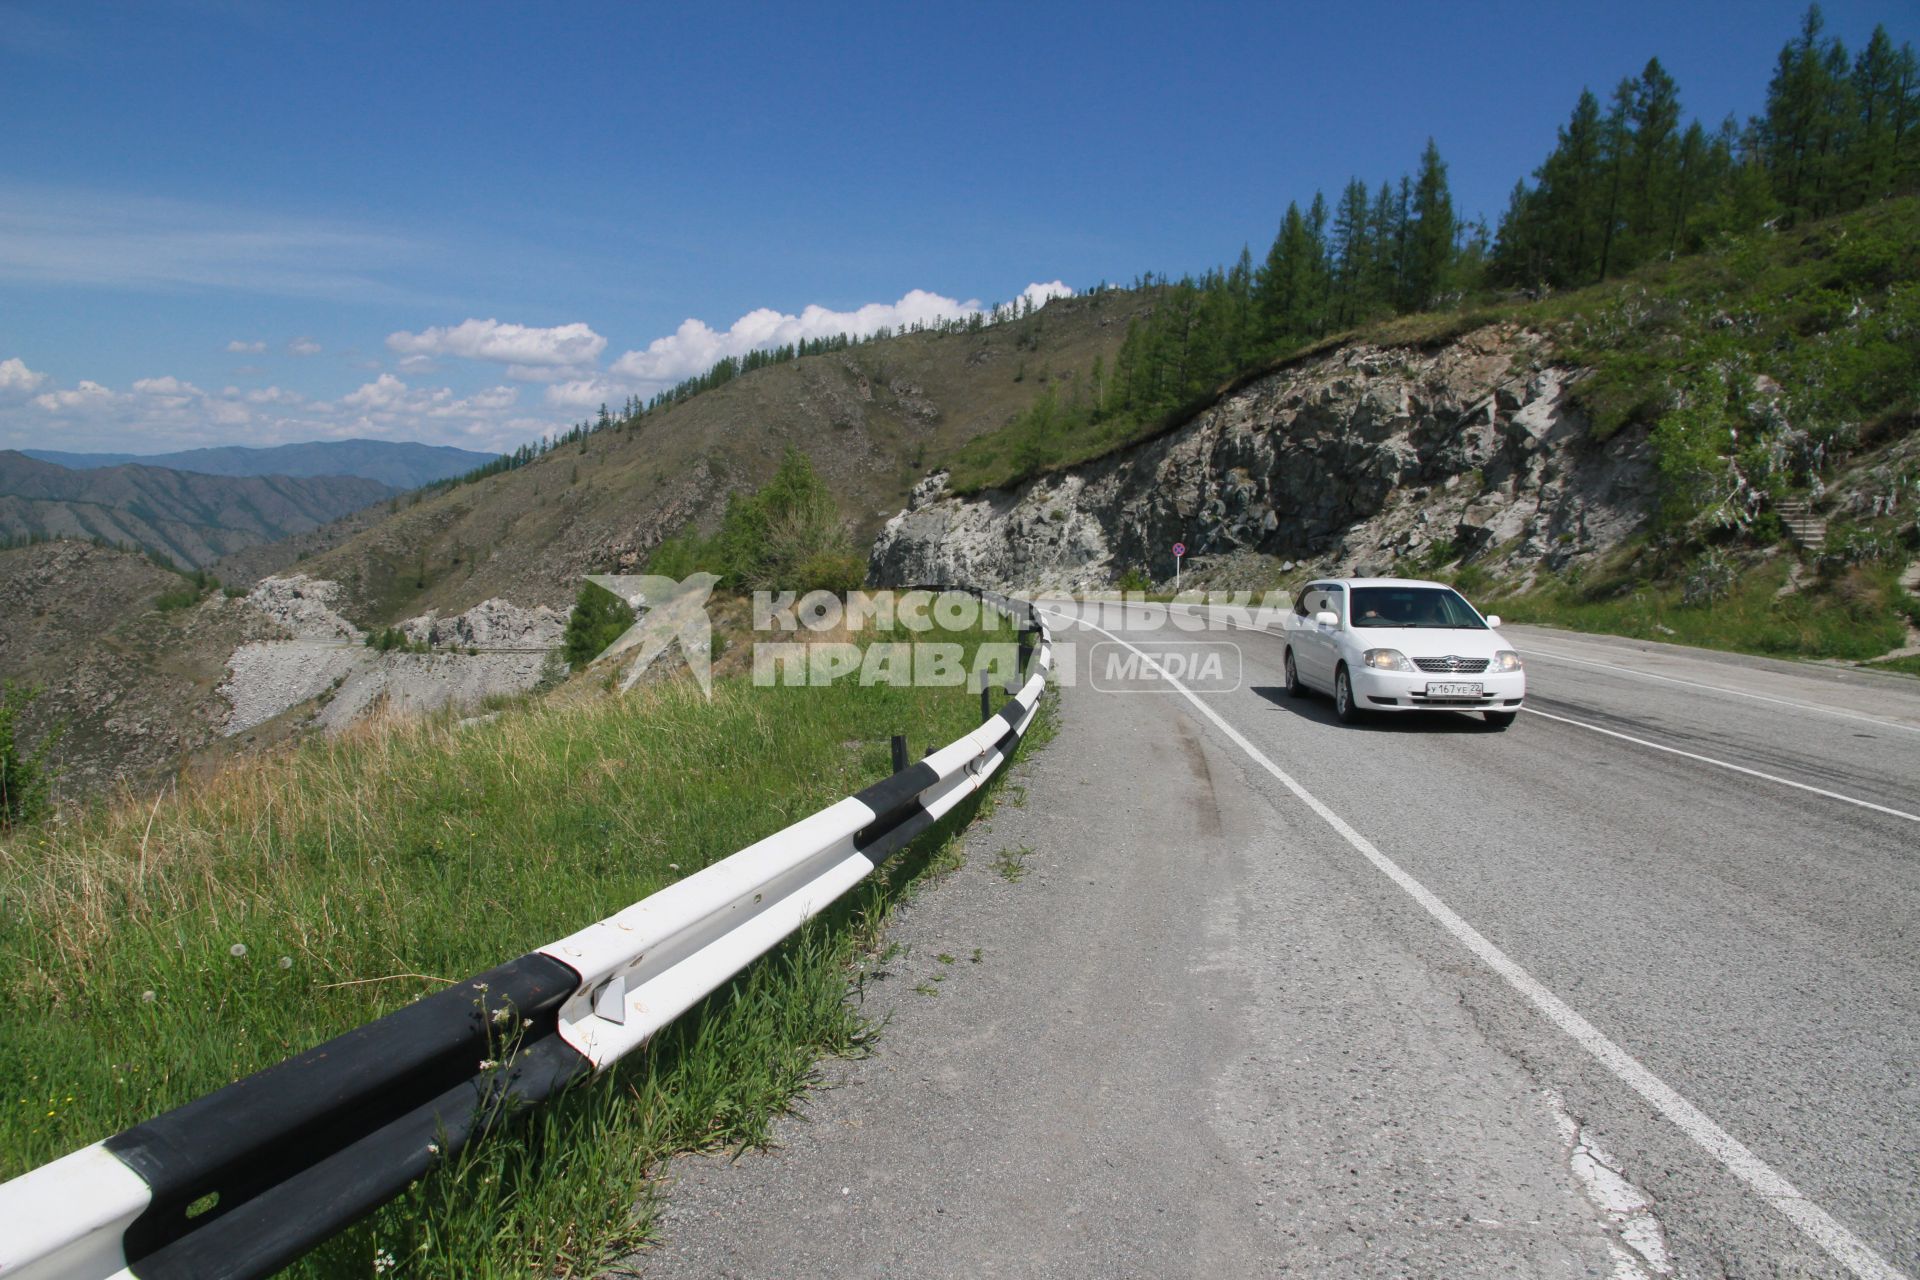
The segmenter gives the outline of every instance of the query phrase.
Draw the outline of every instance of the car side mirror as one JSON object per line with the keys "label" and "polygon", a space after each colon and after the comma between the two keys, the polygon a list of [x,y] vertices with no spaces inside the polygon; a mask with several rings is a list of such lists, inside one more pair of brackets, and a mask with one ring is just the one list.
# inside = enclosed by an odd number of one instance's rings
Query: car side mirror
{"label": "car side mirror", "polygon": [[1321,610],[1314,615],[1314,620],[1317,625],[1325,627],[1336,627],[1338,623],[1338,616],[1331,611]]}
{"label": "car side mirror", "polygon": [[1485,620],[1489,628],[1496,629],[1502,625],[1502,621],[1500,615],[1490,614],[1485,616]]}

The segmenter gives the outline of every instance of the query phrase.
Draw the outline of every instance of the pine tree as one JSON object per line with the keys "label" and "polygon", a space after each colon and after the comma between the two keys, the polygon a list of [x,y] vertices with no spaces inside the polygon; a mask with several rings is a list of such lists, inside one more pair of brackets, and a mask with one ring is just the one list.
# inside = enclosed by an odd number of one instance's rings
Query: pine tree
{"label": "pine tree", "polygon": [[1355,323],[1369,312],[1371,302],[1366,295],[1371,247],[1369,229],[1371,213],[1366,185],[1355,177],[1345,187],[1333,218],[1332,239],[1334,294],[1331,322],[1336,327],[1345,328]]}
{"label": "pine tree", "polygon": [[1669,192],[1677,167],[1677,133],[1680,111],[1677,87],[1657,59],[1650,59],[1634,86],[1630,109],[1630,183],[1624,209],[1626,247],[1618,260],[1623,269],[1646,259],[1670,220],[1663,215],[1670,206]]}
{"label": "pine tree", "polygon": [[1606,279],[1616,267],[1614,252],[1620,228],[1620,217],[1624,179],[1631,160],[1631,115],[1635,89],[1633,80],[1622,80],[1614,92],[1612,104],[1601,132],[1601,156],[1606,175],[1606,192],[1601,220],[1601,233],[1597,279]]}
{"label": "pine tree", "polygon": [[1453,259],[1457,226],[1448,184],[1446,166],[1433,139],[1429,138],[1421,160],[1419,175],[1413,191],[1413,221],[1406,238],[1407,247],[1402,300],[1403,309],[1416,310],[1431,307],[1448,286]]}

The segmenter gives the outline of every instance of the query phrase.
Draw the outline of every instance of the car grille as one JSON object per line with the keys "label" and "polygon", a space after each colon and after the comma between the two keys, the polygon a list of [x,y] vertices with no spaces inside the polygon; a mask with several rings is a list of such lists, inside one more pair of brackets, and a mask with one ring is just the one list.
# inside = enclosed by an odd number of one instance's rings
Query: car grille
{"label": "car grille", "polygon": [[1441,657],[1437,658],[1414,658],[1414,663],[1421,671],[1431,674],[1478,674],[1484,672],[1489,664],[1489,660],[1482,658]]}

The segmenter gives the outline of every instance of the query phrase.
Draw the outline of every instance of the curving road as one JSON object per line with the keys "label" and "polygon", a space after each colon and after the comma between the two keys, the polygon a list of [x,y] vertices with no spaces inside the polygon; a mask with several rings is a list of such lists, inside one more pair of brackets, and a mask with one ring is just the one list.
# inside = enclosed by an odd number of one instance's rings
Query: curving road
{"label": "curving road", "polygon": [[[1343,728],[1327,703],[1282,693],[1280,636],[1238,629],[1196,636],[1167,627],[1165,609],[1057,605],[1055,630],[1066,656],[1060,738],[1026,767],[1027,804],[1005,806],[969,842],[969,865],[904,913],[900,955],[865,983],[870,1007],[894,1020],[872,1058],[834,1066],[770,1155],[679,1163],[658,1247],[636,1261],[644,1275],[1920,1276],[1920,684],[1910,680],[1518,627],[1506,630],[1529,661],[1529,713],[1503,734],[1462,716],[1394,717]],[[1239,679],[1173,687],[1182,650],[1234,655]],[[1109,680],[1098,669],[1116,648],[1161,659]],[[1016,881],[994,869],[1002,848],[1028,873]]]}

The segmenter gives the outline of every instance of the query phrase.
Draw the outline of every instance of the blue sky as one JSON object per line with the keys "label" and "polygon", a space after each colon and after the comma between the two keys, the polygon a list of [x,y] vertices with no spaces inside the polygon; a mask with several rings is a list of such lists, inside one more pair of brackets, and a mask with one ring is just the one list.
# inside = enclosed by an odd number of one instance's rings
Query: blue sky
{"label": "blue sky", "polygon": [[[1267,243],[1288,200],[1408,171],[1431,134],[1449,163],[1458,208],[1496,219],[1512,183],[1540,161],[1583,85],[1604,93],[1657,55],[1678,79],[1687,111],[1710,122],[1758,110],[1775,53],[1796,30],[1803,3],[1392,3],[1216,5],[802,5],[253,4],[247,0],[162,0],[114,5],[0,1],[0,447],[148,450],[359,435],[503,448],[684,375],[748,342],[960,311],[1054,281],[1076,288],[1151,271],[1197,271]],[[1878,21],[1899,41],[1920,38],[1913,0],[1825,4],[1829,29],[1856,49]]]}

